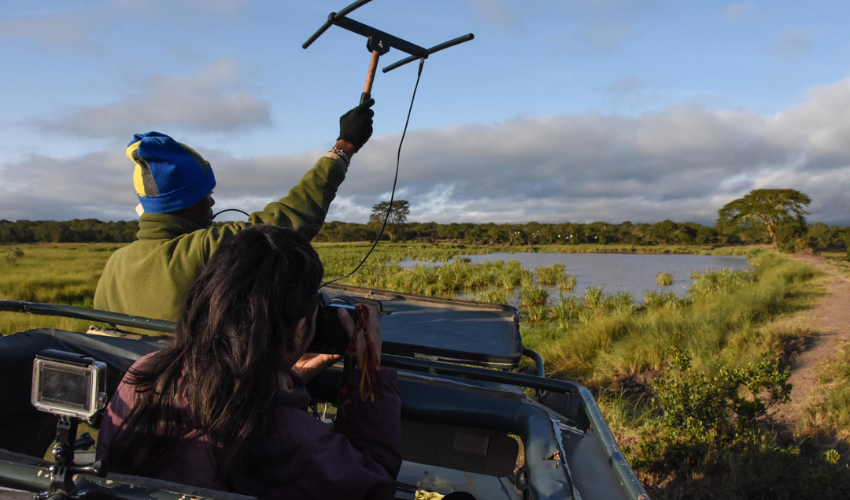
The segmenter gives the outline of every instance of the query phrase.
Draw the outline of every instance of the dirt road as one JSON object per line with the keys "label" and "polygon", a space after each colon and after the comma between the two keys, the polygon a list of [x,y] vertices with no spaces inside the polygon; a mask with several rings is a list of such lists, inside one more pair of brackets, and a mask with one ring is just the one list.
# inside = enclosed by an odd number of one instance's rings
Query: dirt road
{"label": "dirt road", "polygon": [[778,422],[791,432],[798,426],[801,411],[801,407],[805,404],[818,384],[817,377],[818,368],[835,354],[843,344],[850,342],[850,281],[824,258],[816,255],[794,254],[789,257],[804,263],[825,273],[829,279],[826,288],[827,294],[810,310],[802,312],[810,330],[815,334],[805,337],[805,349],[791,362],[792,374],[789,381],[793,386],[791,403],[781,406],[776,415]]}

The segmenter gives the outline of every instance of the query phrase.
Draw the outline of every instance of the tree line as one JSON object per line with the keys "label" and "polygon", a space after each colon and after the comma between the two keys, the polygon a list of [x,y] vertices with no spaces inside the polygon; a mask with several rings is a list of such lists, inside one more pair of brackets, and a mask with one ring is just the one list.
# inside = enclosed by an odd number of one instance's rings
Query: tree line
{"label": "tree line", "polygon": [[91,243],[95,242],[118,243],[126,243],[134,241],[139,228],[138,221],[123,221],[105,222],[95,219],[75,219],[64,221],[40,221],[20,220],[16,221],[0,220],[0,244],[25,243]]}
{"label": "tree line", "polygon": [[[373,241],[378,238],[394,241],[429,241],[446,240],[474,244],[536,245],[541,244],[571,245],[586,244],[664,245],[698,245],[771,244],[785,251],[797,251],[807,248],[846,248],[850,255],[850,228],[819,223],[808,225],[805,216],[811,199],[803,193],[790,189],[757,189],[738,199],[731,201],[719,210],[716,225],[712,227],[690,222],[682,223],[666,220],[652,224],[624,222],[615,224],[605,222],[579,223],[539,223],[534,221],[522,224],[406,222],[410,211],[409,202],[405,200],[386,201],[374,205],[368,223],[363,224],[334,221],[325,223],[314,240],[322,242]],[[138,221],[102,222],[96,219],[75,219],[68,221],[14,221],[0,220],[0,243],[77,242],[130,242],[136,239]]]}
{"label": "tree line", "polygon": [[[632,223],[628,221],[617,224],[604,222],[580,223],[546,223],[530,222],[521,224],[471,223],[439,224],[435,222],[411,222],[395,224],[395,240],[428,242],[440,240],[450,240],[467,244],[486,244],[531,245],[545,244],[566,245],[591,244],[660,245],[707,245],[770,244],[774,241],[764,226],[755,225],[720,228],[689,222],[682,223],[666,220],[654,223]],[[801,232],[799,227],[788,227],[780,223],[776,234],[781,247],[798,246],[817,248],[845,248],[850,241],[850,228],[817,223],[805,226]],[[363,224],[334,221],[325,223],[314,241],[337,242],[374,240],[378,235],[380,224]],[[385,232],[381,239],[391,240],[390,236]]]}
{"label": "tree line", "polygon": [[[772,242],[770,232],[762,225],[736,226],[721,229],[689,222],[682,223],[667,220],[650,224],[625,222],[614,224],[605,222],[579,223],[545,223],[531,222],[520,224],[408,222],[395,224],[393,238],[398,241],[428,242],[446,240],[470,244],[501,244],[521,246],[547,244],[566,245],[589,244],[666,245],[709,245],[768,244]],[[127,243],[135,240],[139,221],[102,222],[96,219],[75,219],[67,221],[14,221],[0,220],[0,244],[29,243],[73,243],[92,242]],[[850,240],[850,228],[819,223],[808,225],[801,231],[796,225],[780,223],[775,230],[780,246],[802,245],[814,248],[846,248]],[[381,225],[375,222],[365,224],[331,221],[325,223],[314,241],[325,242],[375,241]],[[385,232],[381,239],[390,240],[390,236]]]}

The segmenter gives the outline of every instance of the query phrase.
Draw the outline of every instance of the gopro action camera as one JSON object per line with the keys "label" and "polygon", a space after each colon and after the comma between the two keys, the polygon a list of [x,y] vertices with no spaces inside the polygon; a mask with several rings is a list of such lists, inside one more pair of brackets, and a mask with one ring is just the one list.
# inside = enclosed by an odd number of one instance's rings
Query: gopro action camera
{"label": "gopro action camera", "polygon": [[31,401],[38,410],[58,415],[76,418],[85,421],[90,421],[107,403],[106,384],[106,364],[83,355],[50,349],[39,352],[34,359]]}

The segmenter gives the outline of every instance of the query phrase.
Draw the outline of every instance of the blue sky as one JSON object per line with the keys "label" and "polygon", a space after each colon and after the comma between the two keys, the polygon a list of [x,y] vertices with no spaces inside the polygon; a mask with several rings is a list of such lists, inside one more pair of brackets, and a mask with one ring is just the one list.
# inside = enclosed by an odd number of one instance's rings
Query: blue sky
{"label": "blue sky", "polygon": [[[809,221],[850,226],[850,36],[845,27],[850,4],[824,1],[524,0],[373,0],[350,17],[427,48],[471,31],[475,40],[436,54],[426,61],[403,151],[397,196],[411,202],[411,220],[446,222],[690,221],[712,224],[720,207],[755,188],[795,188],[812,197]],[[252,211],[283,195],[336,139],[339,115],[358,103],[370,58],[364,38],[334,26],[305,51],[300,45],[334,12],[348,1],[166,0],[0,1],[0,55],[4,76],[0,80],[0,220],[94,218],[125,221],[135,217],[131,162],[122,154],[133,133],[158,130],[190,145],[214,164],[217,206]],[[388,198],[398,143],[416,77],[416,63],[376,76],[375,136],[356,157],[327,219],[365,223],[372,205]],[[394,50],[382,57],[381,67],[406,55]]]}

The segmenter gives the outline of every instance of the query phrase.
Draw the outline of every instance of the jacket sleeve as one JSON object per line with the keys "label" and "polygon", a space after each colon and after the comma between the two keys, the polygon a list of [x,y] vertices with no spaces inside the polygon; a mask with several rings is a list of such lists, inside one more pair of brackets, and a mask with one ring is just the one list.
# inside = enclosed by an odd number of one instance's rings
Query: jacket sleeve
{"label": "jacket sleeve", "polygon": [[[205,263],[226,239],[254,224],[263,224],[276,225],[294,229],[311,240],[317,235],[323,224],[330,205],[345,177],[346,170],[342,163],[329,155],[319,159],[316,163],[289,192],[286,196],[267,205],[263,210],[250,214],[247,222],[230,222],[201,231],[197,231],[187,236],[192,239],[191,246],[198,250],[198,257]],[[197,237],[203,240],[199,246]]]}
{"label": "jacket sleeve", "polygon": [[287,196],[269,204],[261,211],[252,213],[248,220],[253,224],[264,224],[279,225],[290,227],[306,236],[308,240],[312,240],[320,230],[323,224],[330,205],[335,197],[339,185],[343,182],[345,175],[345,169],[340,162],[327,156],[319,159],[313,168],[304,175],[297,185],[290,190]]}
{"label": "jacket sleeve", "polygon": [[364,403],[355,396],[350,415],[350,426],[348,435],[336,434],[328,427],[313,440],[312,444],[301,457],[309,463],[305,473],[298,481],[298,494],[311,498],[391,499],[395,497],[395,479],[401,467],[401,439],[400,402],[396,371],[384,369],[380,373],[380,390],[376,391],[374,402]]}

